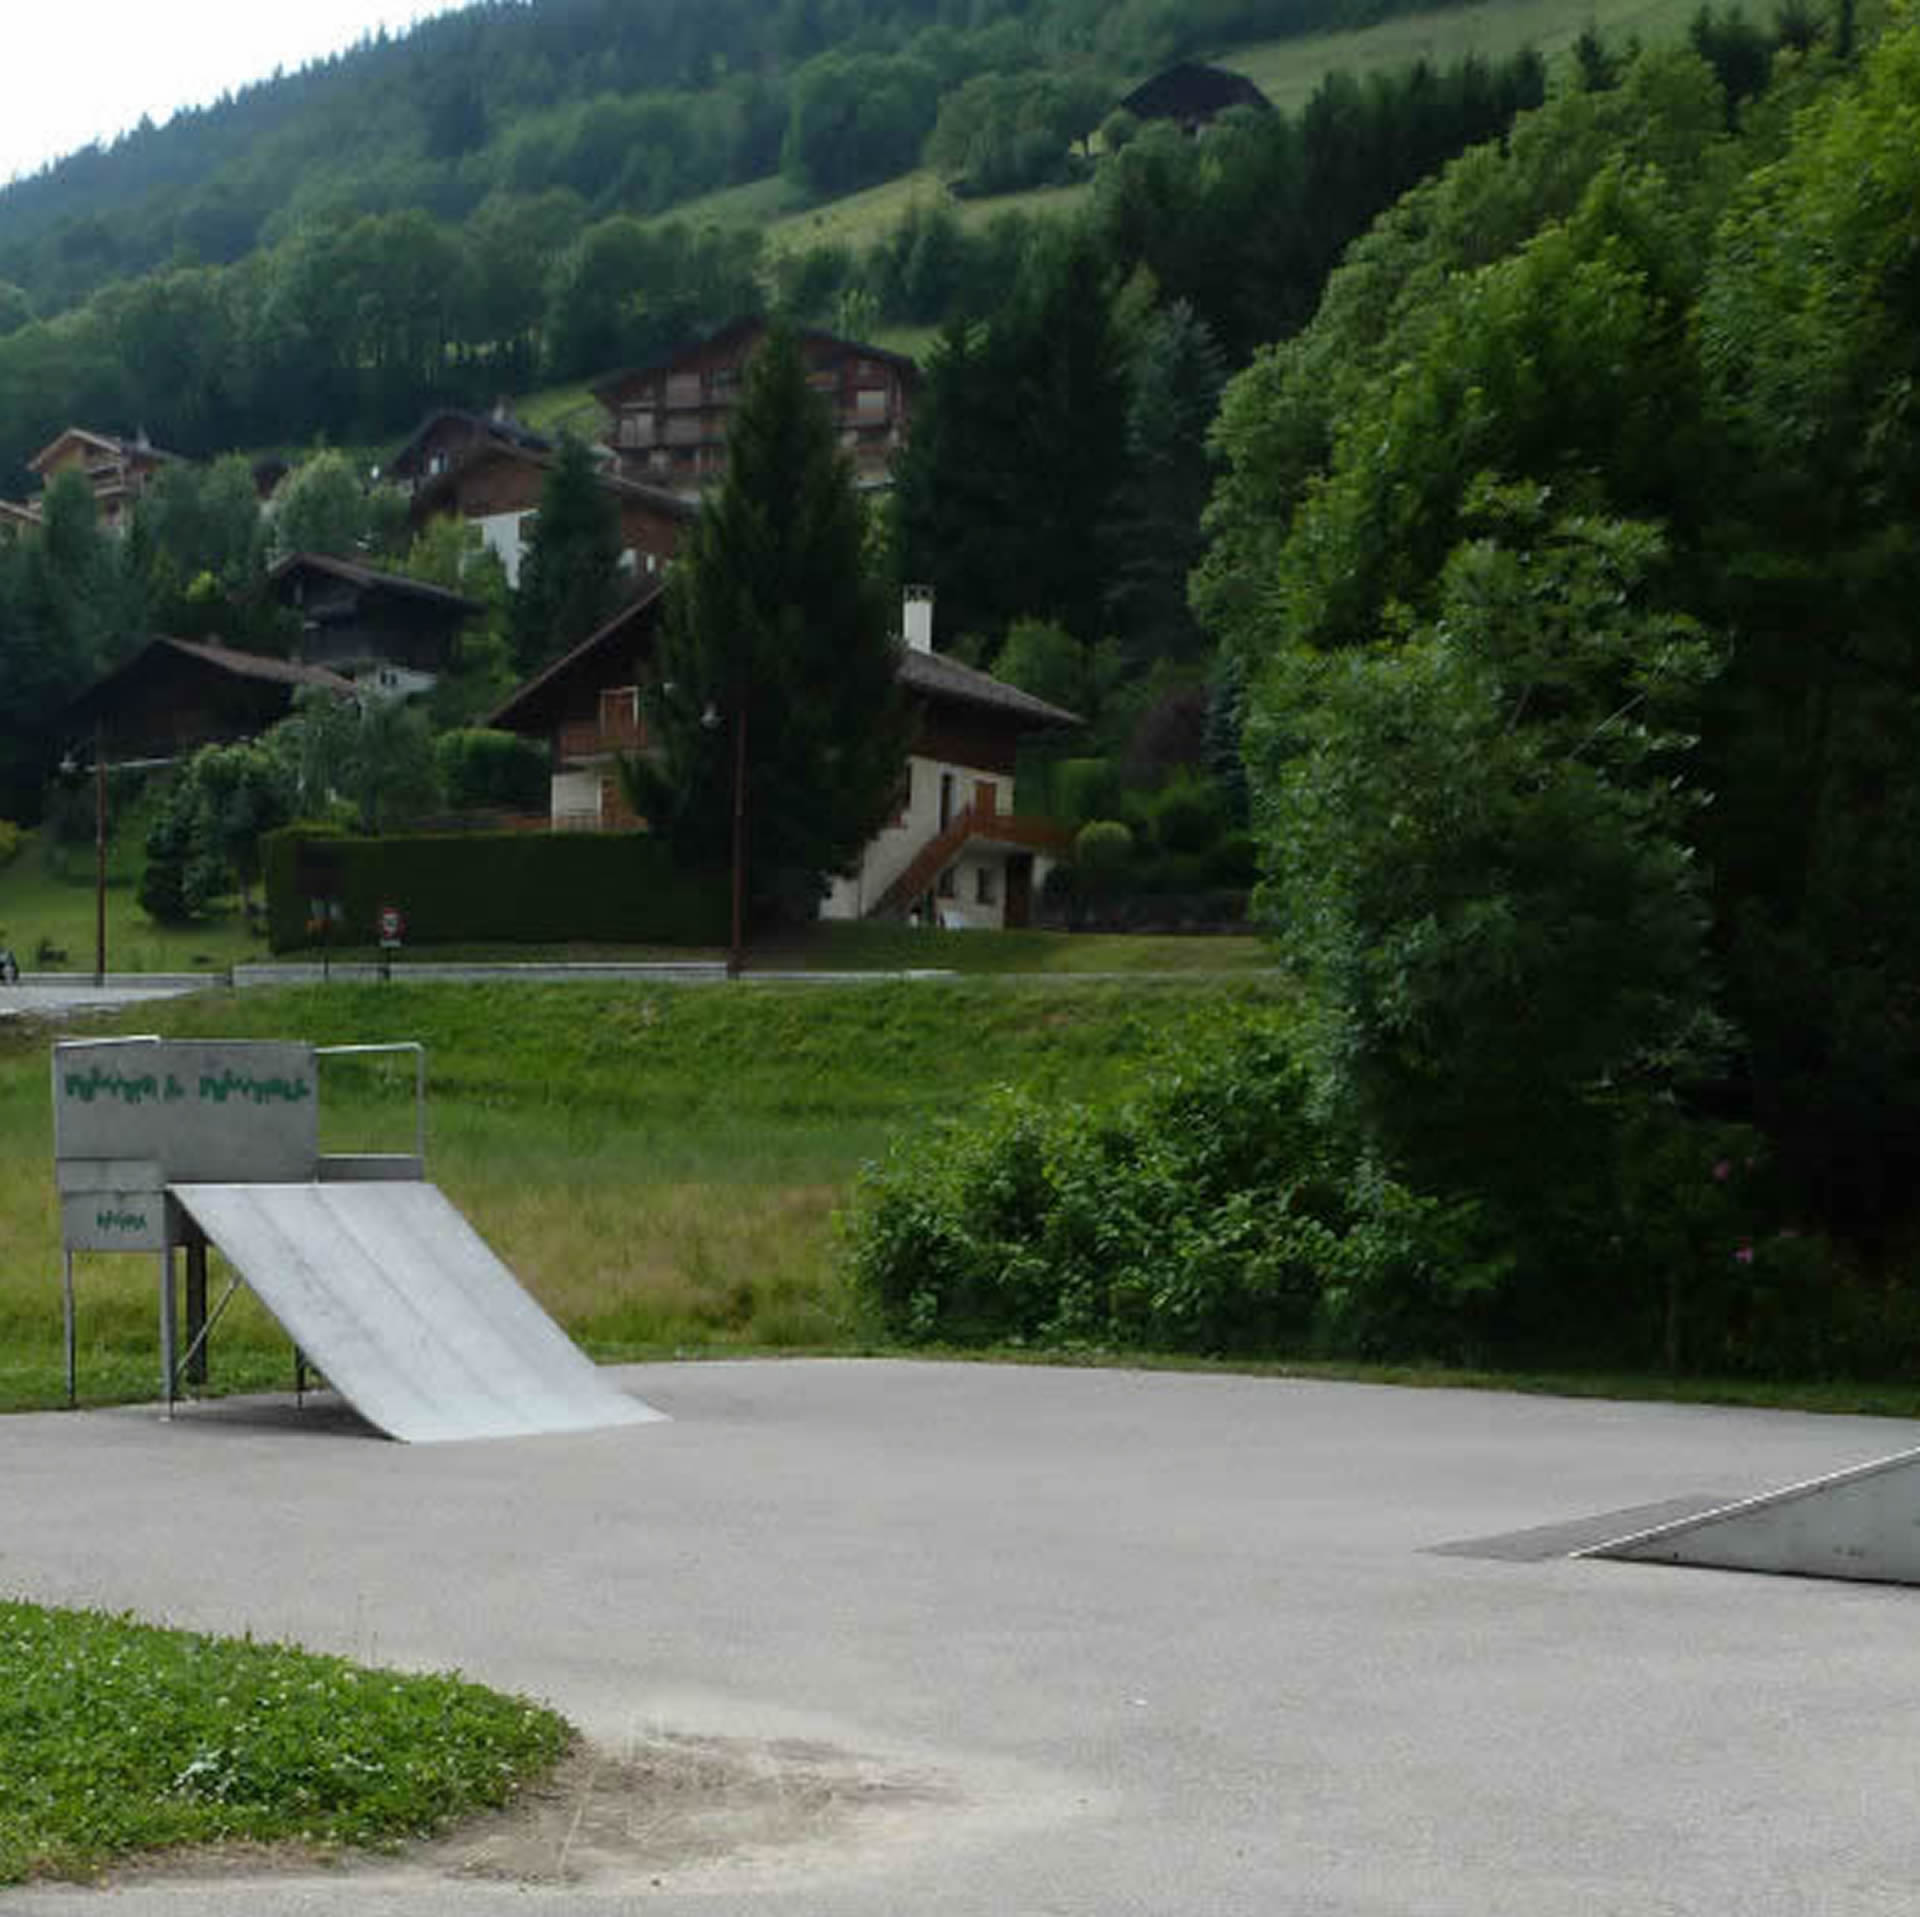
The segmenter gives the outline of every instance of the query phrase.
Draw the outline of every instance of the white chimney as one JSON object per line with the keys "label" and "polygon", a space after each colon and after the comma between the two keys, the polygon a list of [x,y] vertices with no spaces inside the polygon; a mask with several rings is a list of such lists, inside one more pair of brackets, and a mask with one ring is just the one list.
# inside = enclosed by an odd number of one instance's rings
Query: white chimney
{"label": "white chimney", "polygon": [[904,588],[903,609],[903,635],[906,647],[910,650],[928,653],[933,651],[934,590],[931,586],[909,585]]}

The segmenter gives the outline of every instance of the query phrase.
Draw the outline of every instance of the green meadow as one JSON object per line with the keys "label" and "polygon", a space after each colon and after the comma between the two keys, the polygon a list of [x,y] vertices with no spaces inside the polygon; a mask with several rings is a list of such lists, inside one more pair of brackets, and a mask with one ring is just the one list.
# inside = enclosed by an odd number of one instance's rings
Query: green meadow
{"label": "green meadow", "polygon": [[[1114,979],[992,979],[725,987],[362,984],[210,994],[60,1030],[149,1031],[171,1036],[292,1037],[321,1044],[420,1039],[429,1048],[429,1172],[545,1305],[589,1351],[604,1359],[718,1351],[858,1348],[866,1335],[843,1288],[832,1221],[858,1171],[899,1130],[968,1109],[989,1086],[1012,1082],[1067,1099],[1121,1092],[1151,1061],[1242,1018],[1283,1008],[1284,990],[1268,976]],[[48,1407],[61,1401],[59,1243],[52,1179],[48,1050],[57,1028],[22,1022],[0,1026],[0,1206],[0,1408]],[[149,1258],[92,1256],[79,1259],[80,1386],[89,1402],[158,1393],[153,1265]],[[401,1149],[411,1137],[411,1068],[393,1060],[322,1061],[323,1149]],[[286,1385],[291,1367],[286,1340],[243,1292],[215,1335],[215,1386]]]}

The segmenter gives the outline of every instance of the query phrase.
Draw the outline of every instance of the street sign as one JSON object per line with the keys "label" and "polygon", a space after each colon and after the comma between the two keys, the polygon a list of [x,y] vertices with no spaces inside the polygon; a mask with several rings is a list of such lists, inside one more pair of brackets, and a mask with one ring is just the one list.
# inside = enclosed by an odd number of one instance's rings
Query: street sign
{"label": "street sign", "polygon": [[383,905],[377,911],[377,926],[379,942],[383,949],[395,949],[402,945],[405,933],[405,915],[397,906]]}

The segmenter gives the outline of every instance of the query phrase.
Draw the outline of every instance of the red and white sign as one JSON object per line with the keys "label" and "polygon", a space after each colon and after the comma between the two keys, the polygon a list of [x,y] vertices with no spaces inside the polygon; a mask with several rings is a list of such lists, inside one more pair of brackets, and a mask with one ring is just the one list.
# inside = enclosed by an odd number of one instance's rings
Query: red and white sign
{"label": "red and white sign", "polygon": [[405,916],[399,907],[384,904],[378,909],[377,922],[379,942],[383,947],[397,947],[403,942],[405,931]]}

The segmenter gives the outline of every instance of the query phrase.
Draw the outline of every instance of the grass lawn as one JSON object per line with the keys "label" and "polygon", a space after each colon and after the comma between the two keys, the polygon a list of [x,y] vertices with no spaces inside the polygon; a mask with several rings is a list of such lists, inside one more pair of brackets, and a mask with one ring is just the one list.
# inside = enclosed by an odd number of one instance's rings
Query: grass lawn
{"label": "grass lawn", "polygon": [[[0,870],[0,942],[14,950],[23,969],[61,969],[89,975],[94,966],[96,939],[96,884],[92,846],[69,848],[49,858],[36,834],[30,834],[16,859]],[[190,928],[157,926],[137,904],[135,891],[144,854],[138,835],[129,828],[110,844],[107,895],[107,962],[112,971],[170,971],[221,970],[230,964],[266,957],[265,939],[251,935],[237,906]],[[66,956],[50,966],[35,957],[42,940]]]}
{"label": "grass lawn", "polygon": [[369,1670],[279,1645],[217,1639],[101,1615],[0,1603],[0,1886],[36,1876],[79,1877],[134,1851],[218,1843],[377,1844],[431,1831],[465,1814],[504,1803],[520,1784],[552,1767],[572,1742],[571,1727],[549,1710],[446,1676],[410,1676]]}
{"label": "grass lawn", "polygon": [[[711,1350],[846,1349],[861,1342],[834,1256],[831,1219],[859,1168],[902,1126],[968,1108],[987,1086],[1014,1081],[1063,1098],[1117,1090],[1164,1049],[1288,1000],[1270,975],[1048,983],[980,980],[749,989],[618,985],[338,985],[242,992],[147,1005],[123,1018],[86,1022],[86,1032],[151,1031],[174,1036],[287,1037],[326,1043],[418,1038],[430,1048],[430,1174],[573,1335],[600,1358]],[[61,1401],[58,1222],[52,1177],[46,1029],[0,1024],[0,1225],[11,1254],[0,1266],[0,1408],[48,1407]],[[89,1402],[158,1395],[151,1262],[130,1256],[79,1260],[80,1387]],[[322,1065],[323,1144],[328,1150],[401,1148],[410,1122],[407,1068],[390,1061],[329,1060]],[[244,1294],[215,1334],[215,1381],[230,1388],[289,1384],[288,1344]]]}

